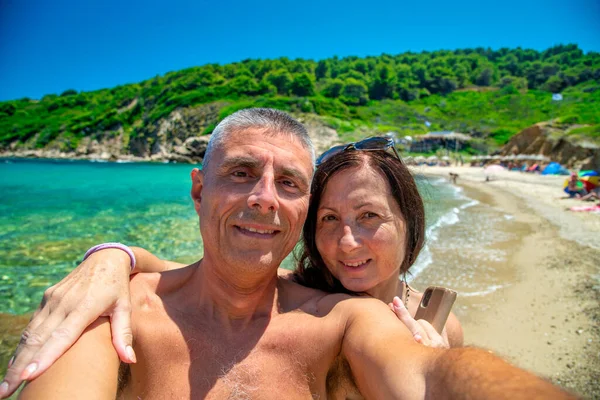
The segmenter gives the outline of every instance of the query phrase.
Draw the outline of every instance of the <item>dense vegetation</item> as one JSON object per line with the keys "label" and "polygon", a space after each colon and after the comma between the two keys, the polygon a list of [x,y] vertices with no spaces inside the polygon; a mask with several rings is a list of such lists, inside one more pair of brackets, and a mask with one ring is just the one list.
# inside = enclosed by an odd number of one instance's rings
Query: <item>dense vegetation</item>
{"label": "dense vegetation", "polygon": [[[558,117],[566,124],[582,124],[574,134],[600,138],[600,53],[590,52],[586,54],[575,45],[559,45],[541,52],[522,48],[492,50],[483,48],[361,57],[332,58],[319,61],[298,59],[250,60],[224,65],[212,64],[169,73],[142,82],[89,92],[65,91],[59,95],[49,94],[39,100],[23,99],[0,103],[0,148],[15,142],[20,146],[41,148],[51,145],[68,151],[76,148],[82,137],[91,136],[101,139],[122,133],[126,147],[130,138],[147,134],[147,128],[175,110],[219,101],[221,107],[218,118],[201,133],[210,133],[217,121],[240,108],[251,106],[268,106],[295,112],[315,113],[343,135],[351,137],[367,130],[383,132],[393,130],[405,135],[421,134],[429,130],[452,129],[473,134],[488,144],[502,144],[521,129],[533,123]],[[563,92],[564,101],[553,101],[550,94]]]}

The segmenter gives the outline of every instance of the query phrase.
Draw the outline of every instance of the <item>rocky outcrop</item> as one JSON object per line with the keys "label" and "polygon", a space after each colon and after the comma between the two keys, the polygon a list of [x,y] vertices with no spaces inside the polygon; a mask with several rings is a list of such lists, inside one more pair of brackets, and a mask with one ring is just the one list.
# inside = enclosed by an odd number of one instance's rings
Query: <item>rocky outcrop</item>
{"label": "rocky outcrop", "polygon": [[[84,159],[108,161],[145,161],[199,163],[203,159],[210,136],[206,133],[210,132],[218,122],[219,112],[228,103],[217,102],[190,108],[176,109],[167,116],[132,133],[127,133],[120,128],[100,134],[87,136],[81,140],[74,151],[68,152],[61,150],[60,138],[43,149],[32,149],[16,144],[0,154],[4,157],[50,158],[67,159]],[[337,131],[325,125],[318,116],[311,114],[296,114],[295,117],[305,125],[318,154],[337,143],[339,141]],[[33,137],[32,146],[35,141]]]}
{"label": "rocky outcrop", "polygon": [[557,162],[570,168],[581,169],[591,169],[600,170],[600,146],[594,143],[587,141],[576,140],[568,135],[569,130],[573,128],[555,125],[548,123],[539,123],[525,129],[511,138],[507,144],[501,149],[501,156],[522,154],[543,155]]}

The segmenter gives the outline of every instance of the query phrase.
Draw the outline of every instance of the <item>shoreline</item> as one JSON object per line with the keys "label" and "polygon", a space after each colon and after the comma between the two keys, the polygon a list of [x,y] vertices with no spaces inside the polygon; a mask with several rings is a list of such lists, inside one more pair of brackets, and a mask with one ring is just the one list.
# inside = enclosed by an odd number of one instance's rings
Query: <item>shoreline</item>
{"label": "shoreline", "polygon": [[511,225],[516,233],[505,267],[507,275],[514,274],[515,278],[509,285],[477,299],[466,300],[480,303],[481,307],[472,307],[467,318],[461,320],[465,334],[465,344],[489,349],[518,366],[531,371],[585,398],[598,398],[600,394],[600,268],[600,250],[593,241],[600,232],[600,214],[566,212],[565,207],[583,204],[578,200],[558,200],[565,177],[544,177],[509,172],[486,183],[482,168],[460,167],[413,168],[413,172],[427,176],[448,178],[448,172],[459,173],[458,184],[468,196],[512,215]]}

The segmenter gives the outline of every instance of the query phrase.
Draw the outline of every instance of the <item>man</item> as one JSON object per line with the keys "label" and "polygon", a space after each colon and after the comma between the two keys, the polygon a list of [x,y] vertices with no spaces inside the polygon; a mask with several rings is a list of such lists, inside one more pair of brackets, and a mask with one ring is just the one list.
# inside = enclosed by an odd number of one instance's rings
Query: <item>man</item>
{"label": "man", "polygon": [[[564,393],[534,376],[511,366],[484,351],[466,348],[446,351],[431,349],[415,343],[410,333],[381,301],[338,294],[327,294],[277,278],[277,267],[295,245],[306,216],[314,161],[314,155],[304,127],[285,114],[274,110],[251,109],[241,111],[223,120],[211,138],[203,170],[192,172],[192,193],[204,243],[204,258],[191,266],[158,274],[138,274],[131,281],[133,334],[137,362],[121,374],[121,392],[125,398],[307,398],[348,397],[344,383],[353,382],[365,398],[431,398],[450,397],[495,398],[569,397]],[[99,319],[56,364],[28,385],[21,394],[26,398],[114,398],[117,390],[118,357],[112,348],[109,324]],[[6,381],[10,393],[18,382],[17,373],[9,371]],[[33,378],[38,365],[34,365],[25,377]]]}

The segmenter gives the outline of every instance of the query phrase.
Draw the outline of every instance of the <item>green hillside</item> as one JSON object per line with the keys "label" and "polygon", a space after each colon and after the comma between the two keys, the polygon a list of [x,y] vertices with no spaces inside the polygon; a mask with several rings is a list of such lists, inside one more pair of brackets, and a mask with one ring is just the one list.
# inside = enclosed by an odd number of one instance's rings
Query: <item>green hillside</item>
{"label": "green hillside", "polygon": [[[500,146],[521,129],[536,122],[557,118],[565,123],[580,125],[575,134],[600,141],[600,53],[582,51],[575,45],[559,45],[541,52],[527,49],[471,49],[360,57],[333,58],[317,61],[298,59],[250,60],[224,65],[212,64],[169,73],[142,82],[89,92],[66,91],[59,95],[50,94],[37,101],[26,98],[0,103],[0,148],[55,148],[65,151],[74,150],[85,136],[101,141],[120,135],[126,153],[132,139],[151,141],[154,127],[175,110],[214,104],[217,112],[207,118],[200,133],[209,134],[219,120],[238,109],[251,106],[273,107],[293,112],[314,113],[345,137],[351,138],[365,131],[380,132],[395,131],[405,135],[416,135],[432,130],[455,130],[472,134],[485,146]],[[551,94],[560,92],[565,96],[562,102],[552,101]],[[425,120],[433,124],[428,129]]]}

